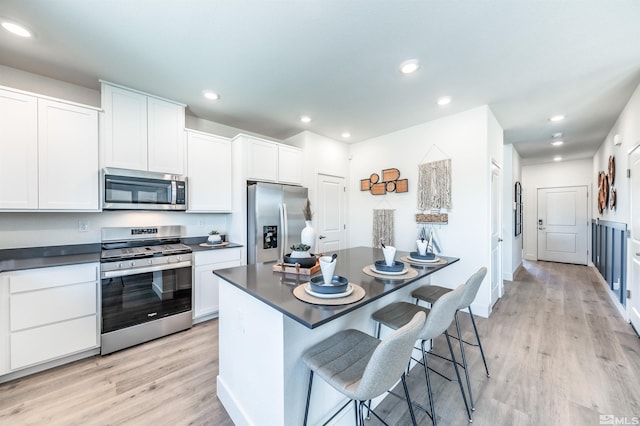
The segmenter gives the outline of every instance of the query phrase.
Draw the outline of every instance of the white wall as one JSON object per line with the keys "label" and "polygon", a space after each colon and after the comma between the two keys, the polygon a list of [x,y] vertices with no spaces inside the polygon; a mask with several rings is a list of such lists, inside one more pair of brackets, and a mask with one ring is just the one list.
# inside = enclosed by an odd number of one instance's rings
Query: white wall
{"label": "white wall", "polygon": [[[537,260],[537,189],[542,188],[547,188],[573,186],[587,186],[589,203],[593,203],[593,186],[592,159],[582,159],[584,160],[565,161],[523,166],[522,171],[522,180],[524,219],[523,241],[524,249],[524,258],[528,260]],[[588,242],[590,251],[591,238],[589,226],[589,235]]]}
{"label": "white wall", "polygon": [[[349,211],[348,230],[350,246],[373,246],[372,235],[373,210],[377,208],[395,208],[395,246],[400,250],[407,251],[414,250],[419,228],[415,221],[417,211],[417,198],[418,164],[448,158],[452,158],[452,208],[449,212],[449,224],[434,226],[444,255],[459,257],[461,261],[435,274],[432,281],[437,284],[454,287],[462,283],[481,266],[490,266],[489,249],[489,194],[491,157],[495,156],[502,163],[502,147],[496,148],[501,142],[497,135],[499,127],[487,106],[474,109],[351,145],[350,150],[352,156],[348,189],[349,193]],[[408,178],[409,193],[391,193],[381,196],[375,196],[366,191],[360,191],[360,181],[387,168],[399,168],[401,179]],[[489,315],[490,287],[488,277],[480,289],[473,308],[478,314],[485,316]]]}
{"label": "white wall", "polygon": [[[605,209],[602,215],[598,214],[596,202],[591,203],[593,217],[598,217],[605,220],[630,224],[630,203],[629,181],[625,174],[628,167],[628,152],[640,144],[640,84],[633,94],[605,140],[593,158],[592,181],[595,195],[597,192],[597,176],[600,171],[608,172],[608,162],[609,156],[613,155],[616,165],[616,173],[613,187],[617,194],[615,210]],[[616,133],[622,137],[622,144],[618,146],[613,146],[613,140]]]}
{"label": "white wall", "polygon": [[515,211],[514,207],[515,199],[515,183],[519,181],[521,183],[521,177],[522,171],[520,155],[512,145],[504,145],[503,206],[503,228],[502,232],[503,236],[503,279],[512,281],[515,274],[518,269],[522,264],[522,249],[523,233],[515,237]]}
{"label": "white wall", "polygon": [[[144,212],[122,211],[107,211],[100,213],[0,213],[0,249],[30,247],[99,243],[101,238],[100,231],[102,227],[143,226],[180,225],[185,226],[185,237],[206,236],[210,230],[217,229],[223,233],[227,232],[227,214],[190,214],[183,212]],[[78,232],[78,220],[88,221],[89,228],[88,232]]]}

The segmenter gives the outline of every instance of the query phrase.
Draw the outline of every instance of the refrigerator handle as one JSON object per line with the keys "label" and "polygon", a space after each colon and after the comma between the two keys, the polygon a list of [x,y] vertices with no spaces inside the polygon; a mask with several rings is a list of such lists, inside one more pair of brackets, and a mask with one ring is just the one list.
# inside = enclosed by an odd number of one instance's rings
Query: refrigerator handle
{"label": "refrigerator handle", "polygon": [[286,204],[282,203],[279,207],[280,207],[280,216],[281,232],[282,238],[280,246],[280,255],[279,259],[284,261],[284,256],[286,252],[286,246],[288,239],[288,230],[287,215],[287,211]]}
{"label": "refrigerator handle", "polygon": [[287,245],[289,242],[289,222],[287,218],[289,217],[289,213],[287,210],[287,205],[284,203],[282,203],[282,227],[284,239],[283,237],[282,242],[282,260],[284,263],[284,256],[287,252]]}

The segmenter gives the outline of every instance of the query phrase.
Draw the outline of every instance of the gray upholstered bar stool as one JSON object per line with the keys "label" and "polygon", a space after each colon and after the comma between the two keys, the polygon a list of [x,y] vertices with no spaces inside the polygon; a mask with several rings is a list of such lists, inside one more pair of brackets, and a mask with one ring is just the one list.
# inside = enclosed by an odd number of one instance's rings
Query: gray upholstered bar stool
{"label": "gray upholstered bar stool", "polygon": [[426,343],[442,334],[445,335],[449,348],[452,362],[457,378],[459,387],[465,406],[469,422],[473,422],[463,387],[461,377],[447,330],[454,320],[454,316],[463,294],[464,286],[462,285],[456,289],[443,296],[432,305],[431,309],[407,302],[395,302],[373,313],[372,318],[378,322],[378,337],[380,333],[380,326],[384,325],[395,330],[401,328],[419,312],[424,312],[427,316],[424,326],[417,337],[421,342],[422,362],[417,361],[423,365],[424,369],[429,400],[430,410],[427,414],[431,417],[433,425],[437,424],[429,373]]}
{"label": "gray upholstered bar stool", "polygon": [[[425,321],[425,313],[419,312],[405,326],[381,340],[360,331],[352,329],[341,331],[309,348],[303,355],[303,360],[310,369],[309,384],[305,411],[304,426],[307,422],[314,372],[333,387],[350,399],[329,421],[352,401],[354,402],[356,417],[356,425],[364,426],[363,407],[366,402],[383,394],[392,388],[400,378],[402,381],[412,423],[417,425],[404,375],[404,369],[411,356],[414,344]],[[382,419],[374,412],[375,416],[386,425]]]}
{"label": "gray upholstered bar stool", "polygon": [[[472,410],[475,410],[467,362],[463,342],[470,345],[479,347],[486,372],[487,377],[491,377],[490,376],[480,338],[471,308],[471,304],[474,300],[481,284],[487,272],[486,267],[482,267],[470,277],[464,285],[464,292],[454,316],[456,328],[457,337],[452,336],[459,340],[460,349],[466,378],[469,400]],[[417,289],[412,292],[412,297],[416,298],[416,304],[420,300],[432,304],[453,290],[451,289],[434,285],[426,285]],[[477,344],[470,343],[462,339],[458,317],[458,310],[466,308],[468,309],[477,340]]]}

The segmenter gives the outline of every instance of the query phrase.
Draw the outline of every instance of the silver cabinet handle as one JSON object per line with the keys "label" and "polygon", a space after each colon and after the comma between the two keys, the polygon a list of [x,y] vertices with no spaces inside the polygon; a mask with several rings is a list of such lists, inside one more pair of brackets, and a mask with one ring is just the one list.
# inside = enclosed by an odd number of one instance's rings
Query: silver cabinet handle
{"label": "silver cabinet handle", "polygon": [[321,235],[317,238],[322,239],[326,238],[326,236],[322,235]]}
{"label": "silver cabinet handle", "polygon": [[503,239],[502,238],[498,238],[498,242],[503,242]]}
{"label": "silver cabinet handle", "polygon": [[638,252],[636,252],[635,255],[640,257],[640,253]]}

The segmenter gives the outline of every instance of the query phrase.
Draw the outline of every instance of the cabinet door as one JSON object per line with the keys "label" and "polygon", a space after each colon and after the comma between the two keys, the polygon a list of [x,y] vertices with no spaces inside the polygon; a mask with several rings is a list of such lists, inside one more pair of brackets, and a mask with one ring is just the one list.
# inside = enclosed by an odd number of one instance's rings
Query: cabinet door
{"label": "cabinet door", "polygon": [[284,145],[278,145],[278,181],[285,183],[302,184],[303,176],[303,151],[297,148]]}
{"label": "cabinet door", "polygon": [[36,209],[38,205],[38,197],[37,112],[37,98],[30,96],[0,89],[0,183],[0,209]]}
{"label": "cabinet door", "polygon": [[247,178],[256,180],[276,182],[278,179],[278,145],[270,142],[249,138],[247,141]]}
{"label": "cabinet door", "polygon": [[232,212],[232,170],[231,141],[227,139],[193,132],[187,132],[187,165],[189,198],[188,196],[189,212]]}
{"label": "cabinet door", "polygon": [[240,259],[230,261],[197,267],[195,268],[194,297],[194,311],[193,315],[194,319],[217,313],[219,310],[219,298],[218,294],[219,284],[219,277],[213,274],[212,270],[227,268],[241,265]]}
{"label": "cabinet door", "polygon": [[184,175],[184,148],[185,150],[184,135],[185,112],[183,106],[155,98],[149,97],[147,101],[148,111],[148,170],[159,172]]}
{"label": "cabinet door", "polygon": [[147,96],[142,94],[103,84],[102,89],[102,104],[104,111],[105,124],[104,159],[105,166],[141,170],[147,170]]}
{"label": "cabinet door", "polygon": [[99,210],[99,169],[98,146],[98,114],[95,110],[48,100],[40,99],[38,103],[39,165],[39,209],[62,210]]}

